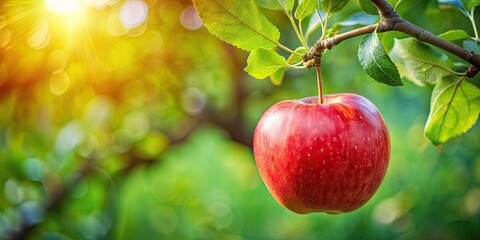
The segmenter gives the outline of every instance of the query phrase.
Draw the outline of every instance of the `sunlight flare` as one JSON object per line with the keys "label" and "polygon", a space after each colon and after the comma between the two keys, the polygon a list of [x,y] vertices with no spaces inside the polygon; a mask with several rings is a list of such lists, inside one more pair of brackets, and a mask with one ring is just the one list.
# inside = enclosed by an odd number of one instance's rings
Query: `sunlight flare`
{"label": "sunlight flare", "polygon": [[81,13],[83,8],[83,4],[81,0],[45,0],[45,3],[48,10],[54,13],[63,14],[79,14]]}

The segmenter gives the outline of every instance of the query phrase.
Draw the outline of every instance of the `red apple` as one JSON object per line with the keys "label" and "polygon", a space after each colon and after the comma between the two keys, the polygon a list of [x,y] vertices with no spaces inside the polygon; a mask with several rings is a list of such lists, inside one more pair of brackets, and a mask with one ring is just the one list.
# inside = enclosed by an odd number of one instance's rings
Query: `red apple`
{"label": "red apple", "polygon": [[254,132],[253,147],[256,163],[261,177],[269,191],[280,204],[294,212],[302,214],[314,212],[342,213],[356,210],[367,202],[373,195],[381,184],[388,166],[390,154],[390,143],[388,130],[381,115],[373,103],[360,95],[344,93],[324,96],[324,104],[318,104],[318,97],[311,97],[298,100],[290,100],[279,102],[266,111],[261,118]]}

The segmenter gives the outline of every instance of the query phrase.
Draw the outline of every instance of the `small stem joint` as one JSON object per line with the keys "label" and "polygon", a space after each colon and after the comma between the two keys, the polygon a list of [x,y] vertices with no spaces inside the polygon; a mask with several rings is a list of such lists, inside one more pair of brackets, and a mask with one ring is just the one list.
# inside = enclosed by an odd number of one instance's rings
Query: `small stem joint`
{"label": "small stem joint", "polygon": [[466,75],[469,78],[473,78],[480,70],[480,69],[473,65],[470,65],[469,69],[467,70]]}
{"label": "small stem joint", "polygon": [[321,39],[316,42],[311,48],[308,52],[302,55],[302,59],[304,63],[304,66],[309,70],[313,67],[319,67],[320,65],[320,60],[323,53],[325,49],[330,49],[335,45],[335,41],[332,37],[328,39]]}

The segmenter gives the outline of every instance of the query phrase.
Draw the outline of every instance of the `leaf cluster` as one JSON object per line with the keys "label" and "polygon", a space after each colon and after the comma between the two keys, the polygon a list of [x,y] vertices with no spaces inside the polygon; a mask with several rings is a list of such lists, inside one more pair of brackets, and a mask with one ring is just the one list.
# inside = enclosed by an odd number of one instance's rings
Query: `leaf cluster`
{"label": "leaf cluster", "polygon": [[[193,0],[198,12],[208,30],[217,37],[233,45],[250,52],[245,71],[255,78],[262,79],[269,77],[274,85],[281,85],[287,69],[299,70],[308,69],[314,64],[303,56],[313,48],[309,44],[309,38],[314,31],[321,30],[321,36],[317,43],[329,39],[334,39],[341,30],[345,27],[379,24],[377,7],[370,0],[358,0],[359,12],[345,20],[334,23],[329,23],[330,18],[334,13],[342,10],[349,0],[252,0],[238,1],[220,0]],[[365,36],[358,49],[358,57],[360,64],[367,74],[378,82],[391,86],[402,86],[402,77],[419,86],[434,85],[434,90],[432,95],[431,110],[425,128],[425,135],[436,145],[441,145],[450,139],[467,131],[476,121],[479,114],[480,90],[474,85],[468,82],[463,71],[468,67],[461,63],[455,63],[444,53],[413,38],[395,39],[393,48],[388,53],[383,45],[378,31],[372,31]],[[438,0],[438,8],[458,10],[471,21],[476,36],[470,36],[464,29],[454,29],[438,35],[445,40],[455,42],[463,41],[463,48],[476,53],[480,53],[480,42],[474,19],[474,8],[480,5],[479,1],[470,1],[466,6],[459,0]],[[277,11],[282,11],[290,21],[300,44],[293,50],[279,42],[281,32],[263,13],[262,8]],[[394,8],[402,2],[397,0],[388,0]],[[322,48],[319,54],[323,55],[328,50]],[[306,30],[302,27],[308,22]],[[279,54],[278,50],[284,50]]]}

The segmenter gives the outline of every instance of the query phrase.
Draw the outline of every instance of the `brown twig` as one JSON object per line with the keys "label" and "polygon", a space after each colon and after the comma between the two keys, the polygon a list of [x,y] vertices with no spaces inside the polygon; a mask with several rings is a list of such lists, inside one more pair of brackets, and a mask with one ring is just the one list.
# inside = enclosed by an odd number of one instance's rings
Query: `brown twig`
{"label": "brown twig", "polygon": [[[360,28],[343,33],[330,38],[318,40],[310,50],[303,57],[304,62],[320,57],[324,50],[329,49],[347,39],[362,35],[372,33],[376,28],[378,32],[397,31],[405,33],[423,42],[431,44],[452,54],[457,56],[470,63],[478,69],[480,68],[480,55],[469,51],[435,35],[422,28],[417,26],[402,18],[386,0],[371,0],[373,4],[377,7],[381,19],[379,23]],[[311,66],[307,66],[309,69]]]}

